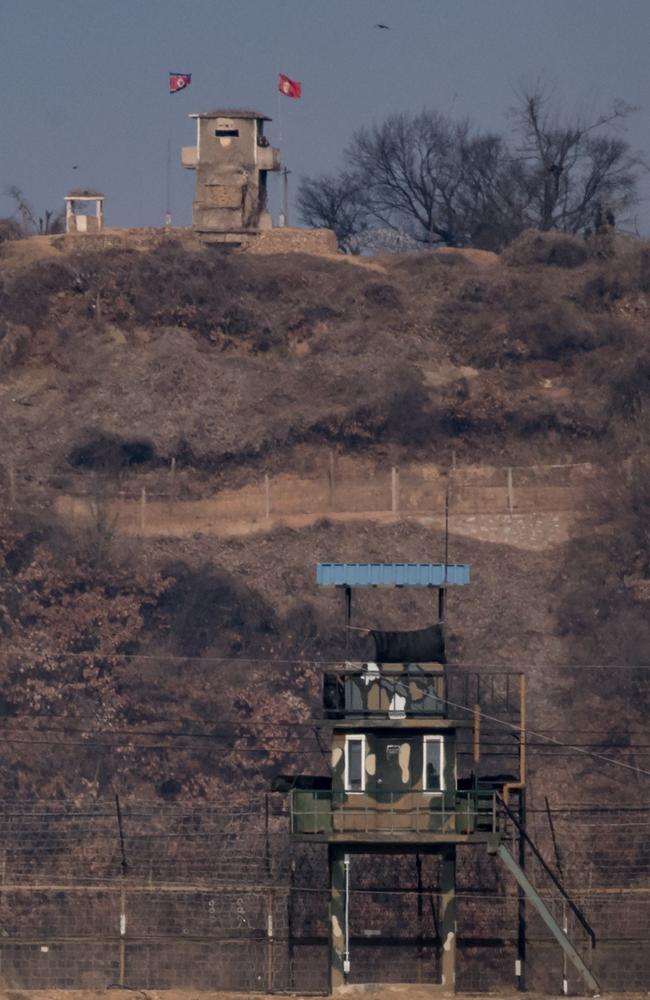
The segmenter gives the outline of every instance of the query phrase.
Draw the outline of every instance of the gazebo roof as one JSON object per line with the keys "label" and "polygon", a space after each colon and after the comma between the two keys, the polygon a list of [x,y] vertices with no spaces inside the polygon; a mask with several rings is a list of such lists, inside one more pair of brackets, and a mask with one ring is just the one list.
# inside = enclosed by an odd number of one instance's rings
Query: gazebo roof
{"label": "gazebo roof", "polygon": [[90,189],[77,189],[69,192],[64,198],[64,200],[81,200],[104,199],[105,196],[101,192]]}

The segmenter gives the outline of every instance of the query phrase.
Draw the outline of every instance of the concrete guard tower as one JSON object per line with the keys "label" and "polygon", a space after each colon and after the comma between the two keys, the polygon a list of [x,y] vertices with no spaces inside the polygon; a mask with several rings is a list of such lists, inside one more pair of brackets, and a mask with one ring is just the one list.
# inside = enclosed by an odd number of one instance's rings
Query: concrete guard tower
{"label": "concrete guard tower", "polygon": [[[104,224],[104,195],[100,192],[92,190],[72,190],[64,198],[66,209],[66,233],[96,233],[102,231]],[[85,204],[94,202],[95,210],[93,214],[78,211],[78,204]]]}
{"label": "concrete guard tower", "polygon": [[270,146],[264,134],[264,123],[271,119],[253,110],[225,109],[191,115],[197,122],[197,145],[182,148],[182,166],[196,171],[196,183],[192,219],[193,228],[206,242],[235,243],[272,227],[271,217],[266,207],[268,172],[280,170],[280,151]]}
{"label": "concrete guard tower", "polygon": [[[525,873],[525,847],[534,855],[594,942],[593,931],[535,847],[525,828],[526,739],[525,674],[506,671],[467,672],[447,669],[444,646],[445,593],[448,586],[469,584],[469,565],[398,564],[321,563],[317,568],[317,585],[340,587],[344,598],[346,633],[351,620],[352,590],[357,587],[415,587],[437,589],[438,623],[415,631],[373,631],[375,662],[346,662],[323,675],[323,727],[330,730],[331,777],[277,776],[275,789],[289,792],[291,833],[293,841],[327,843],[330,875],[329,964],[331,993],[348,984],[352,968],[350,932],[350,869],[359,855],[432,854],[439,858],[441,966],[439,982],[428,985],[453,993],[456,980],[456,859],[459,847],[479,846],[500,861],[518,885],[519,915],[516,973],[519,989],[525,989],[526,903],[532,904],[592,992],[597,993],[599,985]],[[497,704],[501,716],[510,715],[518,774],[487,775],[481,757],[481,718]],[[469,775],[460,769],[460,746],[473,758]],[[487,697],[488,710],[482,710],[483,692],[499,689],[498,699]]]}

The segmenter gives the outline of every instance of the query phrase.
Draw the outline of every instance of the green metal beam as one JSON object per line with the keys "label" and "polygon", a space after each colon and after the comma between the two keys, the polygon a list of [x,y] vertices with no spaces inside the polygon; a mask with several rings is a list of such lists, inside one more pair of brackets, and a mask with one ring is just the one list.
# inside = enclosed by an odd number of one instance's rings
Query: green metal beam
{"label": "green metal beam", "polygon": [[559,925],[546,905],[508,850],[503,843],[500,843],[497,850],[498,855],[532,903],[572,963],[594,995],[599,995],[600,988],[598,983],[567,936]]}

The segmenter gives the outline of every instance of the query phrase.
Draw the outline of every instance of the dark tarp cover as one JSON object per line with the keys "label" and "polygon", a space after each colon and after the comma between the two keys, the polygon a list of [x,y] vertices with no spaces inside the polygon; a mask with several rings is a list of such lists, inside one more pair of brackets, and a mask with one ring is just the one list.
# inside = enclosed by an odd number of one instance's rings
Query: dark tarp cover
{"label": "dark tarp cover", "polygon": [[422,629],[410,631],[393,631],[371,630],[375,645],[376,653],[376,662],[381,663],[408,663],[427,662],[446,663],[443,631],[441,624],[435,624]]}
{"label": "dark tarp cover", "polygon": [[277,792],[287,793],[293,789],[322,790],[326,790],[331,789],[332,783],[331,776],[288,775],[275,775],[271,782],[271,791]]}

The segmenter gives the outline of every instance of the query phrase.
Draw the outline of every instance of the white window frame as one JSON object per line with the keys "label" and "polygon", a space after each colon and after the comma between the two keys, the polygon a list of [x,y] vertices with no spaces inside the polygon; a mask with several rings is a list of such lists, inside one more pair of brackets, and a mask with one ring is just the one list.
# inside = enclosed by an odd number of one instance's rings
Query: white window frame
{"label": "white window frame", "polygon": [[[344,788],[347,794],[363,794],[366,789],[366,772],[365,768],[366,756],[366,737],[362,734],[346,734],[345,741],[344,764]],[[351,789],[349,786],[349,746],[351,742],[361,742],[361,789]]]}
{"label": "white window frame", "polygon": [[[446,790],[445,779],[445,741],[443,735],[435,734],[437,735],[425,735],[423,738],[423,755],[422,784],[423,792],[427,794],[440,794]],[[432,789],[427,788],[427,744],[437,742],[440,746],[440,788]]]}

